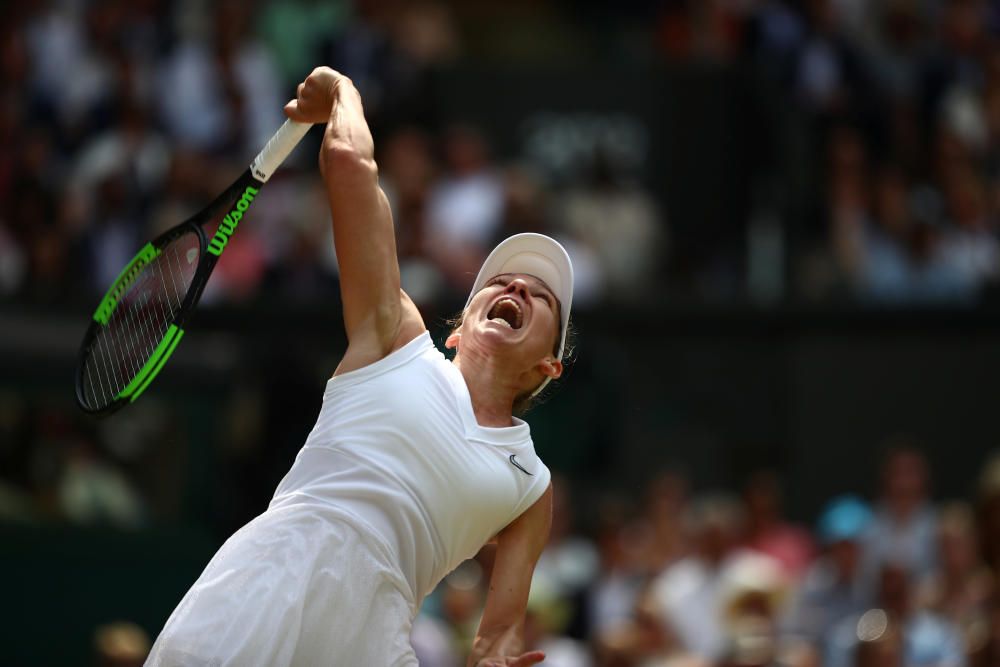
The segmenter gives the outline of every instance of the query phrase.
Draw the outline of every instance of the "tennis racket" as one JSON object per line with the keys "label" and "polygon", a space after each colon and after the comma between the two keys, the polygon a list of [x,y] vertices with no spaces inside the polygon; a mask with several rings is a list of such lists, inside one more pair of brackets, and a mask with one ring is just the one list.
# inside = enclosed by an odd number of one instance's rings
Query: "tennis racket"
{"label": "tennis racket", "polygon": [[[312,125],[288,120],[282,125],[240,177],[201,211],[147,243],[124,268],[104,296],[93,315],[81,345],[75,380],[76,400],[81,409],[90,414],[106,416],[135,401],[149,386],[163,368],[183,336],[185,322],[195,308],[214,268],[239,224],[269,178],[303,137]],[[211,238],[206,235],[205,224],[215,221],[219,223]]]}

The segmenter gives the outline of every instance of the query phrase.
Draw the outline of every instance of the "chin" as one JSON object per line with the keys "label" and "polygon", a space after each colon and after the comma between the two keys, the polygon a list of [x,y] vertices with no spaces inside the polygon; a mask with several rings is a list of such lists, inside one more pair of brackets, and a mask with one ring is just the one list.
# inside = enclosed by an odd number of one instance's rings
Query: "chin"
{"label": "chin", "polygon": [[518,346],[521,341],[513,335],[514,332],[510,330],[503,330],[496,326],[488,326],[480,330],[477,337],[483,347],[493,350],[507,349]]}
{"label": "chin", "polygon": [[471,340],[467,338],[463,341],[465,345],[470,346],[480,354],[492,357],[499,357],[513,364],[517,363],[523,355],[526,341],[522,331],[502,328],[497,325],[486,325],[476,328]]}

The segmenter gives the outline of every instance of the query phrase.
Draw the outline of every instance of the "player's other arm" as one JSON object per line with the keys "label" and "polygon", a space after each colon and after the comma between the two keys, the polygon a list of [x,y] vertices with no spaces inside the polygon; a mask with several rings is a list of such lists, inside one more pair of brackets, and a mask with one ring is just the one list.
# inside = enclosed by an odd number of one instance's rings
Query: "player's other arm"
{"label": "player's other arm", "polygon": [[350,79],[325,66],[314,70],[298,88],[296,99],[285,105],[286,114],[294,120],[327,124],[320,155],[320,167],[325,183],[332,216],[336,251],[339,264],[344,323],[350,345],[337,372],[345,372],[374,362],[412,339],[425,329],[415,305],[401,292],[393,223],[387,198],[379,185],[373,139],[365,118],[360,95]]}
{"label": "player's other arm", "polygon": [[469,667],[527,667],[542,661],[545,655],[538,651],[524,653],[524,619],[533,571],[549,536],[552,514],[552,489],[551,484],[541,498],[498,535],[495,561],[484,611],[468,662]]}

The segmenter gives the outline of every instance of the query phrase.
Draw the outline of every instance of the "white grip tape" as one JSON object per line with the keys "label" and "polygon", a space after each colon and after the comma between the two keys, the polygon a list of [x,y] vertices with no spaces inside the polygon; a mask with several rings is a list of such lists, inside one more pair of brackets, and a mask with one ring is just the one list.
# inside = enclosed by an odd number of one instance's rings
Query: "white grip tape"
{"label": "white grip tape", "polygon": [[301,123],[290,120],[286,120],[251,163],[251,172],[256,179],[263,183],[267,182],[271,176],[313,125],[306,123]]}

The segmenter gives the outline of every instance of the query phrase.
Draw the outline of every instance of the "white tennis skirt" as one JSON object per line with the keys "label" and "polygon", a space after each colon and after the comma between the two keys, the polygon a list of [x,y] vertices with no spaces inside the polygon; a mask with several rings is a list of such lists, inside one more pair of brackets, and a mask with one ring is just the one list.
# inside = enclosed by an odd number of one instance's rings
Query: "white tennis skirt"
{"label": "white tennis skirt", "polygon": [[375,666],[418,665],[408,638],[416,608],[404,579],[394,567],[391,553],[381,541],[356,529],[353,516],[327,506],[309,504],[270,509],[236,532],[221,548],[169,618],[152,649],[145,665],[159,667],[282,666]]}

